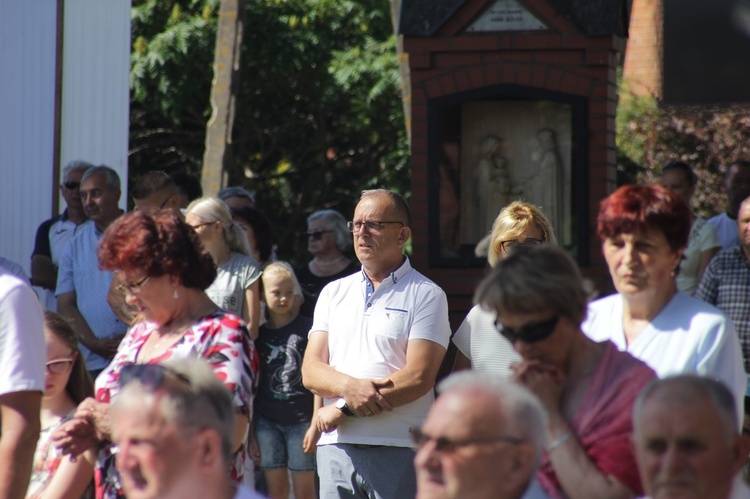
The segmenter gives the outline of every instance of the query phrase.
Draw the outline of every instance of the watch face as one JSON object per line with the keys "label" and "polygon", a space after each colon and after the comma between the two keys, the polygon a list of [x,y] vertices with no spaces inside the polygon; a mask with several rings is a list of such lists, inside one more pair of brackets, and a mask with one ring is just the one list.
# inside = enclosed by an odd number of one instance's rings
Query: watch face
{"label": "watch face", "polygon": [[336,408],[340,410],[344,410],[347,406],[345,399],[341,398],[336,401]]}

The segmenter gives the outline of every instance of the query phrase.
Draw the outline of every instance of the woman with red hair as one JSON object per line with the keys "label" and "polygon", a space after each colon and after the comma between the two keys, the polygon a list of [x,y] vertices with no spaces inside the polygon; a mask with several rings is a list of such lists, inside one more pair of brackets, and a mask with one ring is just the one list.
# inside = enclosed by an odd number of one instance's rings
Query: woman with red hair
{"label": "woman with red hair", "polygon": [[203,248],[195,231],[174,213],[163,211],[151,214],[137,211],[121,217],[108,228],[99,244],[98,252],[101,268],[116,272],[128,304],[139,311],[140,319],[128,331],[111,363],[97,378],[95,386],[95,399],[89,398],[80,403],[74,419],[62,426],[54,436],[64,453],[75,455],[93,447],[99,450],[96,477],[97,497],[122,497],[121,485],[115,465],[115,448],[110,441],[110,404],[120,392],[119,379],[124,367],[132,364],[157,363],[173,358],[190,357],[205,358],[233,395],[236,413],[235,424],[235,451],[229,472],[236,481],[243,479],[245,454],[244,441],[252,411],[254,380],[257,373],[258,360],[244,322],[240,318],[217,307],[203,291],[214,281],[216,271],[212,258]]}
{"label": "woman with red hair", "polygon": [[690,209],[679,196],[663,187],[631,185],[621,187],[602,202],[597,223],[598,233],[603,242],[603,250],[617,294],[596,301],[589,305],[588,317],[582,326],[583,332],[596,341],[610,340],[621,350],[626,351],[647,363],[660,377],[686,372],[708,376],[724,382],[735,395],[738,409],[743,406],[746,380],[739,341],[732,323],[720,310],[677,289],[675,280],[690,233]]}

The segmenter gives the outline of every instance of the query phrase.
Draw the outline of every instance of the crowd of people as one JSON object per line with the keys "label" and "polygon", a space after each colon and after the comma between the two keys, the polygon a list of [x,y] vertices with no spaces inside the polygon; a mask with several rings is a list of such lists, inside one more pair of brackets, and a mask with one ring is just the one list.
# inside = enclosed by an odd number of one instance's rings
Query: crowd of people
{"label": "crowd of people", "polygon": [[[452,334],[445,291],[413,267],[404,251],[413,229],[409,207],[401,195],[386,189],[363,190],[350,221],[332,209],[311,213],[303,237],[312,260],[296,268],[276,257],[272,223],[256,205],[253,192],[230,186],[215,197],[203,197],[196,178],[153,171],[138,178],[131,190],[135,209],[128,214],[119,210],[120,180],[113,169],[77,161],[64,168],[61,191],[68,209],[39,227],[32,256],[31,283],[45,290],[41,295],[3,266],[0,275],[0,498],[255,498],[262,493],[272,498],[496,498],[500,499],[674,497],[750,499],[746,462],[750,454],[750,413],[746,396],[750,359],[750,299],[750,163],[740,161],[728,166],[725,186],[729,201],[726,213],[705,221],[689,209],[697,178],[687,163],[665,164],[660,185],[630,185],[619,188],[601,203],[596,228],[616,293],[600,298],[568,253],[557,245],[554,228],[541,208],[517,200],[500,209],[487,238],[489,272],[476,289],[473,308]],[[451,341],[457,349],[452,373],[434,387]]]}

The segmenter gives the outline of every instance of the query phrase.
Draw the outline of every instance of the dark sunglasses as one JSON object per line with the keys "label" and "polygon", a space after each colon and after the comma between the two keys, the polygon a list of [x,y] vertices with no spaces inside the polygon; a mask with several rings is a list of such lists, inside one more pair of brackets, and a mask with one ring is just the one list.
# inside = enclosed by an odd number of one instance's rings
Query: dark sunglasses
{"label": "dark sunglasses", "polygon": [[79,188],[80,186],[80,182],[70,181],[66,181],[68,182],[63,182],[63,185],[66,189],[71,190],[75,190]]}
{"label": "dark sunglasses", "polygon": [[525,343],[533,343],[542,341],[549,337],[554,332],[560,317],[556,315],[548,320],[535,323],[531,323],[515,329],[497,322],[495,323],[496,327],[501,334],[512,343],[516,341],[521,341]]}
{"label": "dark sunglasses", "polygon": [[323,230],[321,231],[316,231],[303,233],[301,236],[304,240],[310,238],[314,241],[322,240],[323,234],[334,232],[331,230]]}
{"label": "dark sunglasses", "polygon": [[145,388],[149,391],[153,391],[157,390],[169,375],[176,379],[185,383],[190,386],[191,384],[189,379],[180,373],[176,372],[161,364],[128,364],[121,369],[118,381],[120,388],[124,387],[132,381],[136,380]]}

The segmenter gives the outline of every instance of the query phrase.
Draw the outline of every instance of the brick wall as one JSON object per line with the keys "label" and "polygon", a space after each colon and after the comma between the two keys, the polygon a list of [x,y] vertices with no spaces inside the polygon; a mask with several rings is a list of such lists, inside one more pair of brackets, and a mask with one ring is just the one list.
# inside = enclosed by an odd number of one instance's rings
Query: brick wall
{"label": "brick wall", "polygon": [[660,99],[662,95],[663,14],[663,5],[661,0],[633,0],[629,33],[623,71],[623,80],[628,89],[639,95],[651,95]]}
{"label": "brick wall", "polygon": [[[595,232],[595,221],[600,201],[615,189],[615,150],[616,66],[624,45],[623,40],[613,36],[588,37],[542,0],[528,0],[525,4],[529,10],[552,29],[537,32],[463,33],[465,29],[487,4],[487,0],[468,0],[432,38],[405,37],[404,49],[409,55],[412,90],[412,210],[415,226],[428,227],[428,196],[429,188],[427,111],[430,100],[453,94],[501,84],[517,85],[585,97],[588,101],[588,116],[589,240],[590,266],[582,270],[604,290],[609,284],[609,276]],[[419,231],[414,236],[413,264],[446,290],[450,300],[452,323],[461,320],[471,305],[471,297],[477,282],[485,273],[480,269],[429,269],[427,231]]]}

